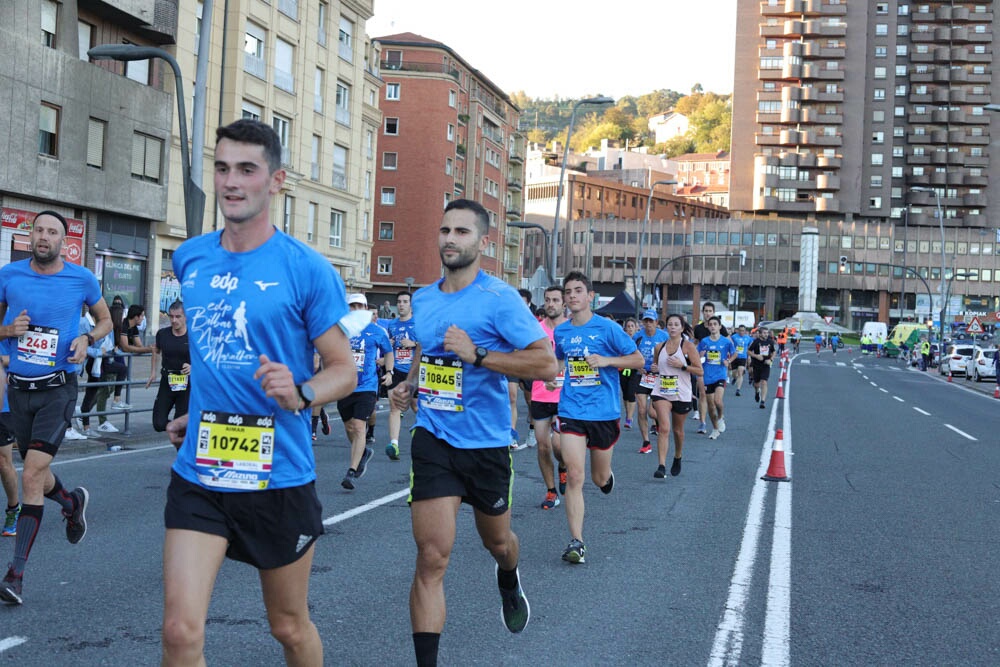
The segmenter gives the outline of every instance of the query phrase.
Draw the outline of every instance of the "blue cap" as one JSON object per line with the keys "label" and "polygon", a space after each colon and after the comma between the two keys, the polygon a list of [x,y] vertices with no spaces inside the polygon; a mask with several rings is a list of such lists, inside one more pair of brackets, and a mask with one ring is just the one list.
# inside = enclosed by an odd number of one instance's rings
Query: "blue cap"
{"label": "blue cap", "polygon": [[642,319],[650,319],[656,321],[658,320],[657,312],[653,309],[648,309],[643,312]]}

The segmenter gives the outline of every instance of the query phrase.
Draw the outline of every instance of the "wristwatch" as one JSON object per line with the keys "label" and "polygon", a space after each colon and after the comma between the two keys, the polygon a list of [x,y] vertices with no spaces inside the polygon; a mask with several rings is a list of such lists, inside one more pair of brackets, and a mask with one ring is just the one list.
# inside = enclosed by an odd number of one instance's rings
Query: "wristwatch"
{"label": "wristwatch", "polygon": [[485,347],[479,346],[475,350],[475,359],[473,363],[474,367],[481,367],[484,358],[488,355],[488,351]]}
{"label": "wristwatch", "polygon": [[309,385],[304,383],[296,386],[297,391],[304,404],[303,408],[309,408],[316,397],[313,388]]}
{"label": "wristwatch", "polygon": [[88,334],[85,334],[87,338],[89,346],[93,346],[95,342],[95,339],[90,333],[86,333]]}

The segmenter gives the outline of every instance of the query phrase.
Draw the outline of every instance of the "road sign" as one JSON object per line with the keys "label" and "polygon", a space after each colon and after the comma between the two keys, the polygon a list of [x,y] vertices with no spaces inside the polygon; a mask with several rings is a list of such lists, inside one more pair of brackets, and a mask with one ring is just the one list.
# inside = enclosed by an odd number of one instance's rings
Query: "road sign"
{"label": "road sign", "polygon": [[984,331],[981,323],[979,317],[973,317],[966,330],[969,334],[980,334]]}
{"label": "road sign", "polygon": [[834,316],[824,316],[823,318],[827,324],[832,324],[834,318],[832,317]]}

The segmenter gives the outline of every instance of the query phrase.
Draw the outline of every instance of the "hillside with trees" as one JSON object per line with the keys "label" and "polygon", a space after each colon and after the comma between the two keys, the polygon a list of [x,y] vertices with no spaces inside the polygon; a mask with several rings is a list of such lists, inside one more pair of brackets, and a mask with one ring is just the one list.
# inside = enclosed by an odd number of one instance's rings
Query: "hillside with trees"
{"label": "hillside with trees", "polygon": [[[688,95],[667,89],[662,89],[636,97],[626,96],[618,99],[613,106],[578,109],[571,144],[574,151],[583,151],[592,146],[598,146],[603,138],[615,141],[622,146],[647,146],[650,153],[674,156],[691,152],[712,152],[730,149],[731,117],[731,96],[702,91],[700,84],[696,84]],[[522,110],[521,127],[530,142],[548,143],[554,140],[564,140],[573,104],[578,100],[558,98],[552,99],[530,98],[521,91],[511,94],[512,101]],[[690,124],[688,134],[655,146],[654,136],[647,126],[648,118],[672,110],[687,116]]]}

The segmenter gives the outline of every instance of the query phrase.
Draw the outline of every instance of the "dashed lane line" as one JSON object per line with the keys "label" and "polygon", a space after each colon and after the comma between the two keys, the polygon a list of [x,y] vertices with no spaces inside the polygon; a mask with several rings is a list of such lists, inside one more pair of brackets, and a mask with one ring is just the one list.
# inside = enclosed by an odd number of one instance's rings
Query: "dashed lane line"
{"label": "dashed lane line", "polygon": [[953,426],[949,424],[945,423],[944,426],[971,441],[977,441],[977,438],[976,438]]}
{"label": "dashed lane line", "polygon": [[930,416],[931,413],[925,411],[918,407],[914,406],[913,409],[918,412],[926,416]]}
{"label": "dashed lane line", "polygon": [[904,399],[898,396],[893,396],[894,399],[900,402],[905,402]]}

